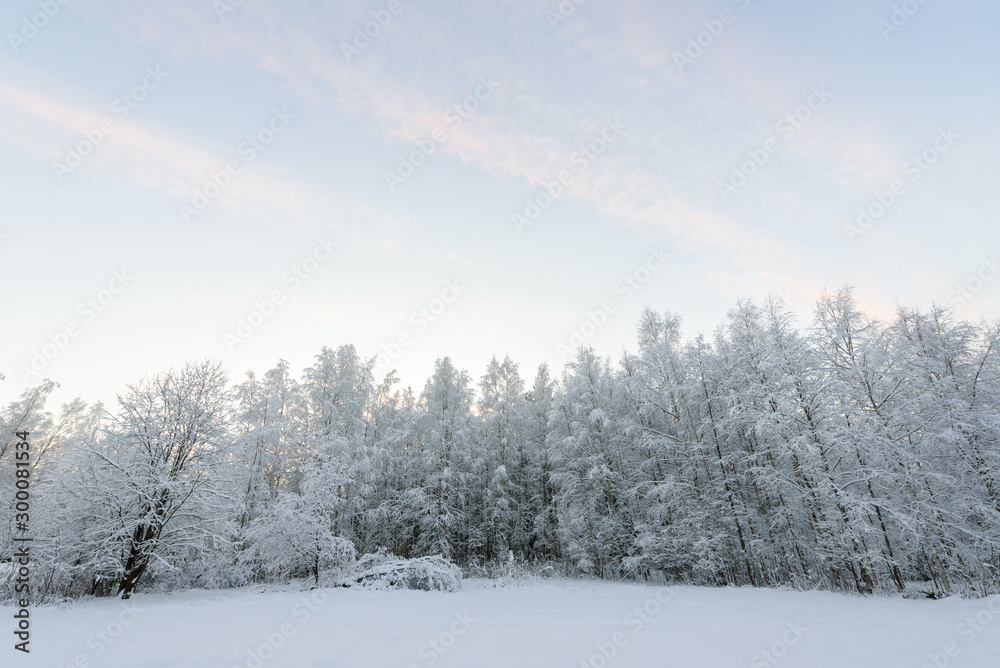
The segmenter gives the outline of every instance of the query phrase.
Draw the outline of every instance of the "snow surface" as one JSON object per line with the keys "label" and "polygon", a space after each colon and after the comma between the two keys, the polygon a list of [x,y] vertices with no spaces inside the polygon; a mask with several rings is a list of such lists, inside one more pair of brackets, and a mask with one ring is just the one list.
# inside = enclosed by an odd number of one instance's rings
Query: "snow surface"
{"label": "snow surface", "polygon": [[[647,585],[556,579],[502,588],[484,580],[466,580],[459,592],[377,591],[360,589],[199,591],[137,595],[131,601],[91,600],[65,606],[40,606],[33,611],[32,653],[28,658],[6,646],[0,652],[1,666],[78,666],[100,668],[231,668],[235,666],[308,668],[521,667],[734,667],[738,666],[920,668],[926,665],[991,668],[1000,667],[1000,597],[984,600],[913,600],[848,596],[824,592],[679,587],[672,590]],[[280,647],[263,661],[254,660],[247,651],[259,649],[268,634]],[[13,608],[5,606],[1,612],[10,646]],[[135,603],[135,618],[113,641],[120,622],[132,619],[122,606]],[[784,655],[769,662],[760,652],[770,648]],[[113,642],[101,651],[100,632]],[[979,614],[979,622],[969,627],[967,618]],[[646,605],[645,621],[635,613]]]}

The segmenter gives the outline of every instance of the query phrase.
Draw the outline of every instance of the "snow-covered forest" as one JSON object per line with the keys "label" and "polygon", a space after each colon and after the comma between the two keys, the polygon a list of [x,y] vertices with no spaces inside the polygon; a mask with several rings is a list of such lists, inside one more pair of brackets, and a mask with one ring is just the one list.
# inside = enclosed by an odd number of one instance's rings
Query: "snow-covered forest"
{"label": "snow-covered forest", "polygon": [[[543,365],[530,377],[510,358],[494,358],[478,379],[442,357],[421,391],[401,388],[393,372],[380,379],[352,345],[323,349],[300,375],[282,361],[264,375],[231,380],[218,362],[196,362],[123,388],[116,408],[77,400],[52,413],[44,405],[51,381],[26,393],[0,412],[0,462],[9,463],[14,432],[31,431],[35,585],[47,598],[128,595],[137,590],[236,586],[306,577],[317,581],[361,555],[384,549],[402,557],[441,555],[468,570],[513,562],[606,578],[662,578],[675,583],[798,587],[860,592],[897,592],[916,580],[937,593],[983,595],[1000,590],[1000,326],[957,321],[946,308],[899,308],[892,320],[876,321],[860,312],[849,289],[818,298],[813,322],[797,326],[780,300],[738,304],[712,336],[683,337],[679,316],[646,311],[637,326],[637,349],[610,360],[585,347],[560,373]],[[12,479],[0,481],[0,532],[14,531]],[[11,559],[11,535],[0,535],[0,562]]]}

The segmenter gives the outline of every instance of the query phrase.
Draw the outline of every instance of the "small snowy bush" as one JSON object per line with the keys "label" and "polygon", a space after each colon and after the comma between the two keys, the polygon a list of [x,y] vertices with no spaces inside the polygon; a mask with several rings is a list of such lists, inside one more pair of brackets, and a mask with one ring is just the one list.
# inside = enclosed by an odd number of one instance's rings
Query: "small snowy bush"
{"label": "small snowy bush", "polygon": [[507,559],[501,562],[473,562],[464,568],[465,577],[487,581],[497,588],[536,586],[541,578],[555,577],[560,573],[549,563],[530,563],[518,560],[510,553]]}
{"label": "small snowy bush", "polygon": [[289,577],[312,576],[317,585],[322,571],[349,566],[355,559],[355,547],[350,540],[334,535],[331,531],[324,511],[314,498],[287,493],[280,496],[271,509],[253,522],[247,534],[255,548],[243,557],[251,563],[261,564],[268,574]]}
{"label": "small snowy bush", "polygon": [[338,585],[346,587],[360,586],[381,589],[406,589],[456,591],[461,587],[462,573],[458,566],[439,555],[430,556],[413,559],[403,559],[381,550],[373,554],[364,555],[351,567],[342,574]]}

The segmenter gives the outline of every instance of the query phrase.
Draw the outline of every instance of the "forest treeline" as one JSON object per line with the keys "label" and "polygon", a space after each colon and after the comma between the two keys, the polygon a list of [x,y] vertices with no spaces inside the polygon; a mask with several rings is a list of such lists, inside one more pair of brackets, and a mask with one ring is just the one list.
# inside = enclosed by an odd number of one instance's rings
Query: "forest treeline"
{"label": "forest treeline", "polygon": [[[129,595],[138,588],[226,587],[320,575],[382,548],[405,558],[439,554],[467,568],[516,561],[608,578],[662,578],[679,583],[817,588],[856,592],[897,591],[918,580],[938,594],[996,592],[1000,581],[1000,326],[960,321],[946,308],[899,308],[892,320],[874,321],[861,312],[849,288],[818,298],[812,323],[799,329],[779,300],[739,303],[713,335],[683,339],[678,316],[646,311],[639,322],[637,350],[612,361],[582,347],[557,379],[544,364],[528,382],[512,360],[494,358],[478,381],[443,357],[420,393],[401,388],[394,373],[376,378],[374,359],[361,359],[354,347],[324,348],[298,378],[283,361],[259,378],[251,373],[234,385],[217,362],[195,363],[128,386],[113,409],[76,400],[54,414],[44,409],[50,381],[0,411],[0,471],[13,472],[15,431],[31,431],[33,586],[41,596]],[[0,477],[0,562],[10,562],[16,530],[13,474]]]}

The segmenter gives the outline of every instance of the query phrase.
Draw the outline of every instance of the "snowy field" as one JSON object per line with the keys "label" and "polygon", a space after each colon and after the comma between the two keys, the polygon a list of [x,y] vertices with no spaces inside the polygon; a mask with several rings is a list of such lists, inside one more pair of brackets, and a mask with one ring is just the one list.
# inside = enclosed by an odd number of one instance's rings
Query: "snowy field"
{"label": "snowy field", "polygon": [[[953,598],[941,601],[865,598],[828,593],[743,589],[675,588],[583,581],[551,580],[499,589],[489,582],[470,580],[457,593],[357,590],[190,592],[161,595],[138,595],[130,601],[94,600],[63,607],[36,608],[31,656],[17,656],[8,646],[3,652],[2,666],[125,668],[274,668],[554,667],[782,667],[985,668],[1000,667],[1000,598],[972,601]],[[1,616],[10,623],[13,609],[5,607]]]}

